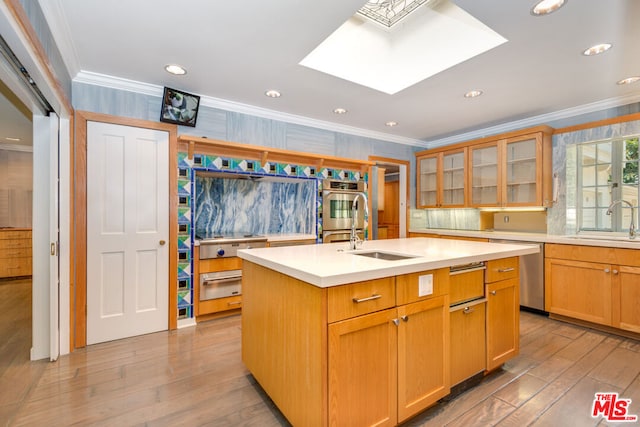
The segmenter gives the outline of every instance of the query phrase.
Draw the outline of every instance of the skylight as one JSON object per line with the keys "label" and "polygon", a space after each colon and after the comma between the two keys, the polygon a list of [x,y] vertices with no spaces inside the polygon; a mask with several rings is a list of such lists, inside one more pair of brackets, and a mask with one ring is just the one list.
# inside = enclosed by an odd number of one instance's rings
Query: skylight
{"label": "skylight", "polygon": [[[401,10],[406,10],[409,4],[421,3],[402,18],[401,24],[389,28],[362,16],[361,11],[357,13],[335,31],[299,63],[304,66],[389,94],[394,94],[423,80],[502,44],[507,40],[449,0],[406,0],[407,5],[401,0],[387,0],[390,6],[406,6]],[[369,1],[382,7],[385,0]]]}

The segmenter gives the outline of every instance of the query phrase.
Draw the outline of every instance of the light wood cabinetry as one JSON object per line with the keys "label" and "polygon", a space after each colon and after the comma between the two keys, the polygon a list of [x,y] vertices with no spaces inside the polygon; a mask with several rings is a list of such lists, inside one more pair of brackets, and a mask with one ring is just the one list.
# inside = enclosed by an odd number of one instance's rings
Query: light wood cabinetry
{"label": "light wood cabinetry", "polygon": [[455,385],[486,369],[486,336],[485,331],[486,309],[486,301],[482,299],[466,304],[462,304],[453,308],[450,314],[451,370],[451,386]]}
{"label": "light wood cabinetry", "polygon": [[454,150],[438,152],[417,157],[418,171],[417,191],[418,197],[417,208],[440,207],[462,207],[467,205],[466,176],[467,162],[466,147]]}
{"label": "light wood cabinetry", "polygon": [[30,229],[4,229],[0,231],[0,278],[4,278],[24,276],[30,276],[32,273],[32,233]]}
{"label": "light wood cabinetry", "polygon": [[467,207],[515,207],[550,206],[552,202],[551,156],[552,152],[551,139],[552,129],[546,126],[537,127],[493,136],[454,145],[445,150],[432,149],[416,153],[417,170],[417,200],[416,204],[418,208]]}
{"label": "light wood cabinetry", "polygon": [[640,334],[640,313],[637,308],[640,304],[640,251],[633,249],[613,248],[571,245],[547,244],[545,248],[545,309],[553,314]]}
{"label": "light wood cabinetry", "polygon": [[519,268],[517,256],[488,262],[485,277],[486,294],[487,298],[486,313],[486,369],[490,371],[498,367],[519,353]]}
{"label": "light wood cabinetry", "polygon": [[287,246],[310,245],[317,243],[316,239],[293,239],[291,240],[283,240],[271,241],[267,243],[267,247],[277,247]]}

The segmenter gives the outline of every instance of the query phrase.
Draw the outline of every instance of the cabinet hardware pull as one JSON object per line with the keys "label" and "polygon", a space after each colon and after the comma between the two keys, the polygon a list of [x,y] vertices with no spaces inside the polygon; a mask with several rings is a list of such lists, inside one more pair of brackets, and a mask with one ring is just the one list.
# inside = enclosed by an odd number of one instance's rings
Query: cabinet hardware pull
{"label": "cabinet hardware pull", "polygon": [[620,272],[616,269],[614,269],[613,272],[614,275],[616,275]]}
{"label": "cabinet hardware pull", "polygon": [[495,290],[490,292],[491,294],[491,295],[495,296],[496,295],[496,291]]}
{"label": "cabinet hardware pull", "polygon": [[231,301],[233,302],[228,302],[229,307],[230,306],[233,305],[240,305],[241,303],[241,301]]}
{"label": "cabinet hardware pull", "polygon": [[610,269],[609,268],[605,268],[604,271],[605,273],[609,273],[610,271]]}
{"label": "cabinet hardware pull", "polygon": [[405,322],[408,322],[409,318],[407,315],[403,315],[402,317],[401,315],[401,319]]}
{"label": "cabinet hardware pull", "polygon": [[399,319],[395,318],[396,319],[392,319],[392,321],[397,327],[399,324]]}
{"label": "cabinet hardware pull", "polygon": [[[474,312],[475,310],[469,307],[465,307],[463,311],[463,314],[469,314]],[[494,293],[495,295],[495,291],[493,291]]]}
{"label": "cabinet hardware pull", "polygon": [[508,268],[502,269],[498,269],[498,272],[501,273],[510,272],[515,270],[515,268],[514,267],[510,267]]}
{"label": "cabinet hardware pull", "polygon": [[360,298],[360,299],[354,297],[352,300],[355,303],[359,303],[363,302],[377,299],[381,298],[381,295],[379,294],[373,294],[372,296],[364,298]]}

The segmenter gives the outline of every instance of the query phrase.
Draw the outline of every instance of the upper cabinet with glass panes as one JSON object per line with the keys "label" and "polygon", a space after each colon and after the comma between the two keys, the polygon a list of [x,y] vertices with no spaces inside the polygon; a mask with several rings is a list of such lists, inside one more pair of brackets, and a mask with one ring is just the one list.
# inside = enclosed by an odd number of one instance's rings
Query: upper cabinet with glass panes
{"label": "upper cabinet with glass panes", "polygon": [[553,129],[547,126],[539,126],[529,129],[475,140],[455,145],[445,150],[430,150],[416,153],[418,169],[418,208],[431,207],[547,207],[552,205],[551,136]]}
{"label": "upper cabinet with glass panes", "polygon": [[466,147],[452,150],[417,156],[418,173],[417,180],[417,208],[444,207],[463,207],[467,205],[466,179]]}

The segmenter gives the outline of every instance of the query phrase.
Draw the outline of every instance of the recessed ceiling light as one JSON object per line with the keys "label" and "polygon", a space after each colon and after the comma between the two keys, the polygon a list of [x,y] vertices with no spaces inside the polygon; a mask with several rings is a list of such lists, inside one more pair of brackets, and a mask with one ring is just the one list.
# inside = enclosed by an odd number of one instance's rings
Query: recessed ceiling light
{"label": "recessed ceiling light", "polygon": [[336,114],[342,115],[347,113],[347,110],[343,108],[336,108],[332,111]]}
{"label": "recessed ceiling light", "polygon": [[535,16],[541,16],[549,14],[557,10],[563,6],[569,0],[542,0],[537,3],[531,10],[531,14]]}
{"label": "recessed ceiling light", "polygon": [[281,94],[279,91],[275,90],[268,90],[264,93],[268,97],[274,98],[278,98],[282,95]]}
{"label": "recessed ceiling light", "polygon": [[171,74],[178,75],[185,75],[187,72],[185,68],[179,65],[175,64],[169,64],[164,67],[167,72]]}
{"label": "recessed ceiling light", "polygon": [[479,96],[483,94],[483,92],[479,90],[472,90],[464,94],[464,97],[467,98],[474,98]]}
{"label": "recessed ceiling light", "polygon": [[608,50],[612,47],[612,44],[608,43],[602,43],[590,47],[587,49],[583,51],[583,55],[587,56],[591,56],[599,54],[604,52]]}
{"label": "recessed ceiling light", "polygon": [[384,124],[389,127],[393,127],[398,125],[398,123],[394,121],[389,121]]}
{"label": "recessed ceiling light", "polygon": [[640,81],[640,76],[632,76],[634,77],[629,77],[621,80],[616,83],[619,85],[623,85],[635,83],[635,82]]}
{"label": "recessed ceiling light", "polygon": [[21,140],[20,138],[10,137],[5,137],[6,140],[16,142],[22,141]]}

